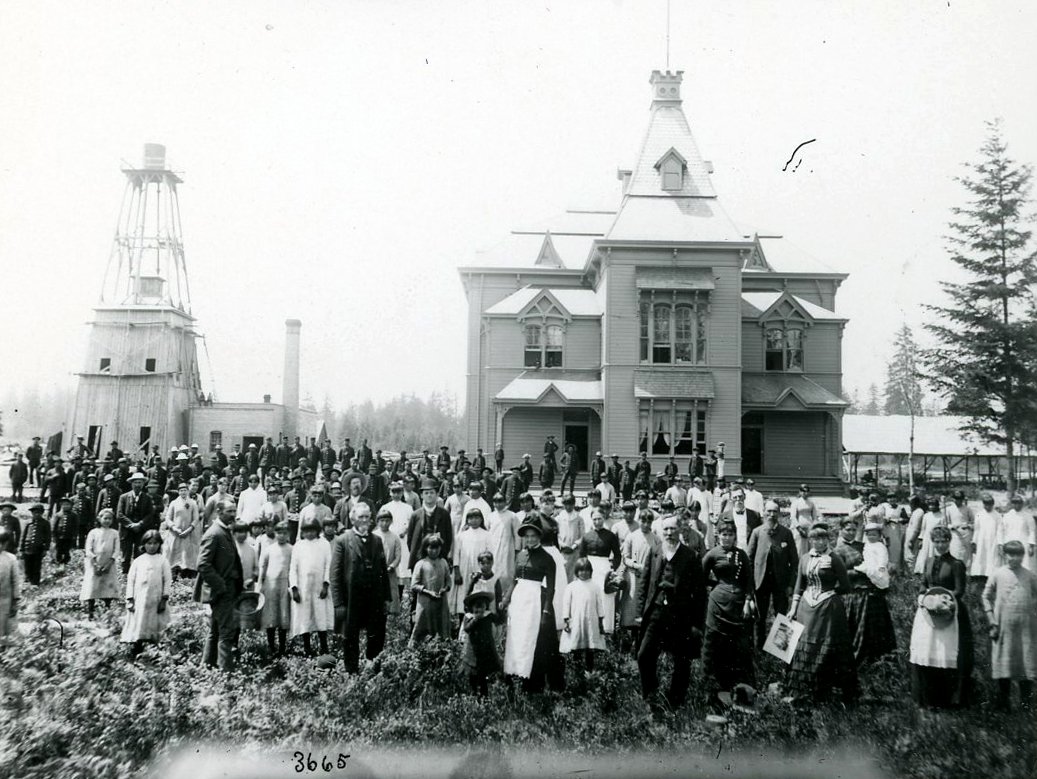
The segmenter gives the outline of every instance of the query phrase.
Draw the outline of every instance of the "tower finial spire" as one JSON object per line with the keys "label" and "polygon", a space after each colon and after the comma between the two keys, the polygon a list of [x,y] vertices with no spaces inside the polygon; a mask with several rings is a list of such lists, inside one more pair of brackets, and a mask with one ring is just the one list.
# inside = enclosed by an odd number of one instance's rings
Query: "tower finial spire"
{"label": "tower finial spire", "polygon": [[666,38],[666,67],[669,71],[670,63],[670,22],[671,0],[667,0]]}

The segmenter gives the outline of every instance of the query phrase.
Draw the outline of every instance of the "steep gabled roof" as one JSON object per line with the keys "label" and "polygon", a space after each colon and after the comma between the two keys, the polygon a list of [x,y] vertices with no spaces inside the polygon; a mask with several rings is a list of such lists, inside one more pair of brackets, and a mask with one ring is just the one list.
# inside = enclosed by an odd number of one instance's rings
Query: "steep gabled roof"
{"label": "steep gabled roof", "polygon": [[603,313],[600,300],[593,290],[577,288],[546,288],[525,286],[485,310],[484,314],[491,315],[522,317],[530,313],[534,306],[545,304],[557,308],[561,316],[567,320],[575,316],[599,316]]}
{"label": "steep gabled roof", "polygon": [[765,292],[742,292],[742,316],[746,318],[755,318],[761,320],[798,318],[808,322],[819,321],[847,321],[835,312],[787,292],[769,291]]}
{"label": "steep gabled roof", "polygon": [[550,231],[547,231],[544,236],[543,242],[538,256],[534,265],[541,266],[560,268],[565,266],[554,246]]}

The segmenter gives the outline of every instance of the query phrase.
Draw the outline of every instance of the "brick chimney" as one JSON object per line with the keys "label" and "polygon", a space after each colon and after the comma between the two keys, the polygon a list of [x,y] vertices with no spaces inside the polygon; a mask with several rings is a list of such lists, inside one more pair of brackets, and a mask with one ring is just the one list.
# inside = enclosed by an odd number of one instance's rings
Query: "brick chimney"
{"label": "brick chimney", "polygon": [[285,321],[286,329],[286,337],[284,359],[282,401],[285,409],[284,432],[289,442],[293,441],[295,436],[301,435],[298,429],[298,415],[300,396],[300,341],[301,321],[297,319],[289,319]]}

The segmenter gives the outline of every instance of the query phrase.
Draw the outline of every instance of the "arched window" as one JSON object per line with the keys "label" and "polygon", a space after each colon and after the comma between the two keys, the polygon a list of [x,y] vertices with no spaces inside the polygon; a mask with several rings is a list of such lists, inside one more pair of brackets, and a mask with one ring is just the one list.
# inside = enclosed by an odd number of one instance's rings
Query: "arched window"
{"label": "arched window", "polygon": [[533,368],[548,367],[563,367],[564,337],[564,328],[560,325],[525,325],[524,330],[524,366]]}
{"label": "arched window", "polygon": [[527,325],[524,329],[525,348],[524,359],[524,366],[538,368],[542,366],[542,349],[541,328],[536,325]]}
{"label": "arched window", "polygon": [[558,325],[549,325],[545,328],[544,351],[544,367],[562,367],[562,360],[564,344],[564,331],[562,327]]}
{"label": "arched window", "polygon": [[770,371],[803,371],[803,331],[799,328],[768,328],[765,332],[765,370]]}
{"label": "arched window", "polygon": [[694,313],[692,308],[688,306],[677,306],[674,311],[674,363],[692,363],[694,358]]}
{"label": "arched window", "polygon": [[658,304],[653,307],[653,338],[652,361],[656,363],[671,363],[672,349],[672,331],[670,315],[671,308],[667,305]]}
{"label": "arched window", "polygon": [[639,304],[639,358],[642,363],[660,364],[703,365],[707,364],[707,303],[696,296],[685,295],[681,297],[674,295],[674,302],[667,303],[653,302],[645,296]]}

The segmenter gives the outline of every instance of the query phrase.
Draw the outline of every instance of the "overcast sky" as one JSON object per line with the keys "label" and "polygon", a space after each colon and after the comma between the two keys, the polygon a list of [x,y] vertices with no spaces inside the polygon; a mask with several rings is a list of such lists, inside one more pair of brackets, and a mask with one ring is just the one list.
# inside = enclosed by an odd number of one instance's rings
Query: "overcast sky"
{"label": "overcast sky", "polygon": [[[302,390],[318,403],[450,390],[464,403],[466,305],[456,268],[515,229],[572,207],[616,207],[620,195],[615,169],[632,164],[648,120],[650,71],[666,67],[666,0],[575,2],[105,2],[78,3],[4,2],[0,44],[0,258],[8,309],[0,356],[6,382],[70,383],[82,364],[87,321],[99,292],[122,195],[124,161],[139,164],[144,142],[165,143],[172,167],[185,173],[180,198],[194,310],[209,348],[201,351],[202,372],[221,400],[258,401],[265,392],[280,400],[284,319],[302,319]],[[669,67],[684,70],[684,108],[703,155],[715,165],[714,184],[730,216],[747,228],[781,235],[850,277],[839,292],[838,307],[850,320],[843,340],[847,387],[882,381],[893,333],[902,321],[919,328],[939,278],[951,272],[941,237],[964,191],[952,180],[985,140],[984,120],[1002,116],[1011,154],[1019,161],[1037,162],[1035,3],[897,2],[737,3],[674,2]],[[813,138],[796,173],[781,170],[795,146]]]}

